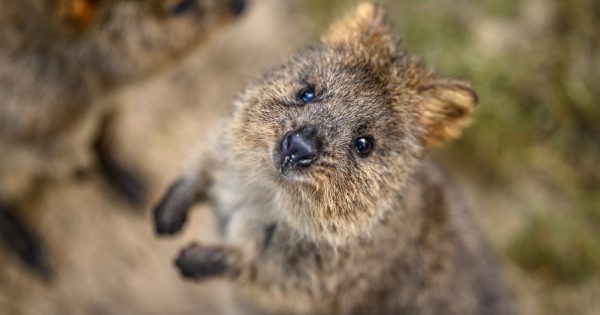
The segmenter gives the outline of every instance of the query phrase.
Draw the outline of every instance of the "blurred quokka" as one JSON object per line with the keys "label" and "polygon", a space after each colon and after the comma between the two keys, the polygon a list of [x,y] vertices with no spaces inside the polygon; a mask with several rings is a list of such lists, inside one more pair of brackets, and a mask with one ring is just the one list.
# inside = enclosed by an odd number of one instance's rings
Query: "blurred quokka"
{"label": "blurred quokka", "polygon": [[77,166],[86,165],[95,160],[111,183],[131,201],[137,204],[142,203],[144,196],[143,182],[128,169],[117,163],[108,140],[115,108],[96,102],[103,96],[128,83],[145,78],[170,64],[191,50],[210,33],[231,21],[244,10],[245,0],[19,0],[0,0],[0,128],[0,237],[0,241],[17,252],[27,264],[39,267],[42,253],[36,239],[22,219],[22,209],[38,189],[40,183],[70,174]]}
{"label": "blurred quokka", "polygon": [[156,229],[159,234],[172,234],[180,230],[190,207],[197,201],[207,200],[212,203],[224,228],[224,243],[215,245],[193,244],[183,249],[175,263],[184,276],[193,279],[221,278],[234,282],[234,296],[244,314],[511,314],[510,299],[493,259],[461,198],[441,172],[425,155],[430,147],[457,137],[468,124],[477,102],[476,94],[467,82],[444,78],[426,71],[422,64],[408,54],[393,36],[382,7],[366,3],[330,28],[320,43],[292,58],[246,90],[235,103],[234,114],[215,147],[206,148],[194,167],[186,172],[169,190],[154,212]]}

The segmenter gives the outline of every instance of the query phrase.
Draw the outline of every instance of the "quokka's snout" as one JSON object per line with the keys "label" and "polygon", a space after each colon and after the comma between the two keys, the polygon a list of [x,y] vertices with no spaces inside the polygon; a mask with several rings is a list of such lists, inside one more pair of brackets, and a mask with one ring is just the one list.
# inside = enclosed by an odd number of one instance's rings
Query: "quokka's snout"
{"label": "quokka's snout", "polygon": [[279,166],[282,170],[289,168],[306,168],[314,164],[319,157],[321,146],[321,141],[319,137],[317,127],[313,126],[303,126],[295,130],[286,133],[281,140],[280,149],[280,157]]}

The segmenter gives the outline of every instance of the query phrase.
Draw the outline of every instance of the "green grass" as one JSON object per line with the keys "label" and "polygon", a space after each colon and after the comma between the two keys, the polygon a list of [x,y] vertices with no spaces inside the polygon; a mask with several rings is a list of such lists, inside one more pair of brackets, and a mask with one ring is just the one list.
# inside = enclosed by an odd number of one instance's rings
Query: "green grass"
{"label": "green grass", "polygon": [[527,271],[552,281],[568,284],[580,284],[593,276],[600,268],[600,244],[597,233],[589,226],[585,219],[580,216],[576,218],[568,218],[556,215],[545,215],[541,216],[534,216],[519,235],[515,239],[509,251],[509,256]]}

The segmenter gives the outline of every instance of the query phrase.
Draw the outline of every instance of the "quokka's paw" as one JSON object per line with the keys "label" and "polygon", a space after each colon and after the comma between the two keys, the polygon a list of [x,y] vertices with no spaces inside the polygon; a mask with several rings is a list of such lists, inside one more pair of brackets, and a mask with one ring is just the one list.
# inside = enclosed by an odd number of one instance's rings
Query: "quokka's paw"
{"label": "quokka's paw", "polygon": [[14,212],[14,208],[0,205],[0,243],[10,252],[17,256],[24,265],[39,276],[45,279],[49,279],[52,275],[51,269],[48,263],[46,249],[44,245],[37,235],[31,231],[28,227]]}
{"label": "quokka's paw", "polygon": [[230,254],[225,248],[218,246],[204,246],[194,243],[184,248],[175,262],[176,267],[178,268],[182,276],[194,280],[202,280],[209,277],[225,275],[230,273],[233,271],[232,264],[232,258]]}
{"label": "quokka's paw", "polygon": [[103,124],[100,136],[94,144],[94,149],[100,171],[102,175],[112,188],[137,209],[142,209],[147,199],[147,188],[143,176],[129,168],[117,159],[114,153],[114,149],[107,140],[106,131],[108,119]]}
{"label": "quokka's paw", "polygon": [[147,198],[147,189],[145,181],[141,175],[129,169],[122,165],[117,161],[106,157],[101,157],[99,162],[102,175],[107,181],[113,189],[129,202],[132,205],[142,210]]}
{"label": "quokka's paw", "polygon": [[171,235],[180,231],[186,221],[188,212],[195,200],[195,184],[193,180],[187,179],[180,179],[170,186],[166,194],[155,208],[153,212],[155,228],[156,233],[162,235]]}

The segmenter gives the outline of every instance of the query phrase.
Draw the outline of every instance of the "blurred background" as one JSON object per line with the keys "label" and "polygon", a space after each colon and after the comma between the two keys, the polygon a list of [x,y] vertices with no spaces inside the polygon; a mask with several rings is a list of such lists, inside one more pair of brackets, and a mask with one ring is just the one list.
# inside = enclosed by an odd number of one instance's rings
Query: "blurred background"
{"label": "blurred background", "polygon": [[[600,3],[596,0],[419,0],[389,0],[384,2],[396,26],[396,32],[412,52],[423,57],[431,70],[472,81],[481,101],[473,124],[461,139],[433,153],[459,183],[475,207],[476,214],[499,259],[522,314],[600,314],[600,85]],[[198,208],[184,234],[173,239],[159,240],[153,236],[149,213],[133,213],[99,178],[91,177],[54,186],[38,204],[44,208],[35,219],[48,239],[56,274],[49,282],[38,280],[0,252],[0,314],[217,314],[229,311],[227,303],[222,303],[225,289],[220,283],[193,284],[182,281],[170,263],[182,245],[193,239],[208,242],[215,239],[214,220],[207,209]],[[227,116],[232,99],[253,78],[307,44],[315,41],[327,25],[357,2],[348,0],[253,0],[243,19],[214,36],[182,63],[145,82],[123,91],[113,98],[126,104],[120,127],[119,144],[123,156],[135,161],[147,174],[154,202],[210,133],[212,122]]]}

